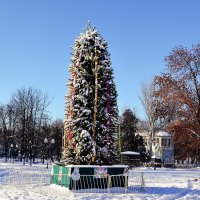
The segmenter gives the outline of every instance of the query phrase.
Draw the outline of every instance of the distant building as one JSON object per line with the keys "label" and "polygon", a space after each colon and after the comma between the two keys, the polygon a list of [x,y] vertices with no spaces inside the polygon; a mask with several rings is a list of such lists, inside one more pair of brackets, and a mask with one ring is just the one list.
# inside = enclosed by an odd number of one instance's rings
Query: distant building
{"label": "distant building", "polygon": [[[170,133],[162,131],[160,131],[155,134],[155,135],[152,146],[152,158],[162,159],[162,165],[165,166],[170,166],[170,167],[174,165],[174,148],[173,137]],[[148,132],[140,132],[136,134],[138,134],[142,136],[144,140],[145,145],[148,150],[150,150],[150,136]]]}

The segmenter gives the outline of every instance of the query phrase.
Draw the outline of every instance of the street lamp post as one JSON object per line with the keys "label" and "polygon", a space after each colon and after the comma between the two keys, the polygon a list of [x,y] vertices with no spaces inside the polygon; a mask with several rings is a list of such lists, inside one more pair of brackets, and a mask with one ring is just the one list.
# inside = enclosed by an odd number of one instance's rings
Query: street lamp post
{"label": "street lamp post", "polygon": [[46,168],[48,169],[48,162],[50,155],[50,146],[54,144],[55,144],[55,140],[53,138],[50,142],[50,144],[48,144],[49,142],[47,138],[45,138],[44,141],[45,146],[47,146],[47,164]]}
{"label": "street lamp post", "polygon": [[10,163],[12,159],[12,163],[14,163],[13,160],[13,149],[14,145],[12,144],[11,143],[10,154]]}
{"label": "street lamp post", "polygon": [[19,160],[20,154],[19,145],[17,143],[16,145],[15,158],[17,157]]}
{"label": "street lamp post", "polygon": [[15,160],[18,155],[18,144],[14,145],[16,146],[13,145],[13,154],[12,152],[13,156],[13,164]]}
{"label": "street lamp post", "polygon": [[122,119],[121,116],[118,120],[118,150],[120,161],[121,164],[122,162],[121,148],[121,131]]}
{"label": "street lamp post", "polygon": [[19,148],[18,144],[16,144],[16,157],[18,157],[18,154]]}
{"label": "street lamp post", "polygon": [[33,153],[32,149],[33,145],[32,146],[32,141],[29,141],[29,148],[28,146],[29,150],[29,160],[30,164],[29,162],[30,166],[32,165]]}

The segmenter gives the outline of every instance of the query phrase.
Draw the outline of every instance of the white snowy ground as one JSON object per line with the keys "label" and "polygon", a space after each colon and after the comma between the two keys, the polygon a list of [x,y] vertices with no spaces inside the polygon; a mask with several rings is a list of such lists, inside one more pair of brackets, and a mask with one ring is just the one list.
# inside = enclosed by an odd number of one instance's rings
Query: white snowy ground
{"label": "white snowy ground", "polygon": [[144,172],[145,180],[145,192],[135,192],[126,194],[106,193],[102,194],[92,193],[80,194],[75,194],[65,188],[59,186],[53,185],[42,186],[35,184],[31,185],[21,186],[17,183],[13,185],[6,185],[1,182],[8,174],[14,168],[20,171],[27,170],[32,173],[39,173],[43,172],[47,170],[45,165],[33,165],[31,168],[27,166],[24,167],[21,163],[5,163],[0,158],[0,200],[65,200],[69,200],[73,199],[82,200],[91,200],[89,199],[98,200],[120,200],[124,199],[131,200],[173,200],[177,199],[182,200],[200,200],[200,168],[190,169],[169,169],[163,168],[154,170],[151,168],[137,168],[132,171]]}

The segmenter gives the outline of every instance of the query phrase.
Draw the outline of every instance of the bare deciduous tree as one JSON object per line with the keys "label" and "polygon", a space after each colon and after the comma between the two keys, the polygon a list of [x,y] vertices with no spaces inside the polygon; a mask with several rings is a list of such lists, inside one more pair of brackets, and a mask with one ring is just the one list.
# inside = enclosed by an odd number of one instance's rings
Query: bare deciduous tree
{"label": "bare deciduous tree", "polygon": [[149,135],[149,149],[151,153],[152,149],[152,146],[156,131],[158,130],[158,118],[156,110],[156,100],[154,94],[155,89],[154,84],[153,82],[149,83],[143,83],[141,87],[141,96],[139,97],[142,104],[144,108],[146,116],[146,120],[145,120],[147,132]]}
{"label": "bare deciduous tree", "polygon": [[12,95],[10,103],[9,102],[10,107],[15,108],[15,109],[17,113],[17,117],[16,121],[20,140],[19,142],[22,155],[24,155],[28,158],[33,159],[39,144],[41,128],[42,124],[48,119],[47,110],[47,108],[50,103],[50,101],[47,94],[44,94],[39,90],[29,87],[28,89],[24,88],[17,90],[17,92]]}

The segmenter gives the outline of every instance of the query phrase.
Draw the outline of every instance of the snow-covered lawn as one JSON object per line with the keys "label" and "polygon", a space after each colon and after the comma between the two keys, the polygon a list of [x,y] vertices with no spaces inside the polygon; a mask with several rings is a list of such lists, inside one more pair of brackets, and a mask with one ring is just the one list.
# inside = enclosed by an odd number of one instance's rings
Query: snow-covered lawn
{"label": "snow-covered lawn", "polygon": [[136,191],[132,193],[125,194],[109,193],[100,194],[94,193],[81,193],[75,194],[65,188],[59,186],[53,185],[45,185],[41,186],[40,183],[36,184],[28,185],[20,185],[17,181],[17,177],[14,181],[15,184],[5,185],[2,181],[5,177],[10,175],[13,168],[16,170],[23,171],[25,170],[31,172],[32,174],[49,173],[50,175],[50,169],[47,170],[45,165],[40,164],[34,165],[30,168],[28,165],[24,167],[21,163],[5,163],[0,159],[0,200],[54,200],[81,199],[87,200],[92,199],[107,200],[105,199],[120,200],[124,199],[133,200],[172,200],[176,199],[183,200],[200,200],[200,168],[190,169],[171,169],[161,168],[154,170],[151,168],[137,168],[132,171],[144,172],[145,182],[145,192],[140,192]]}

